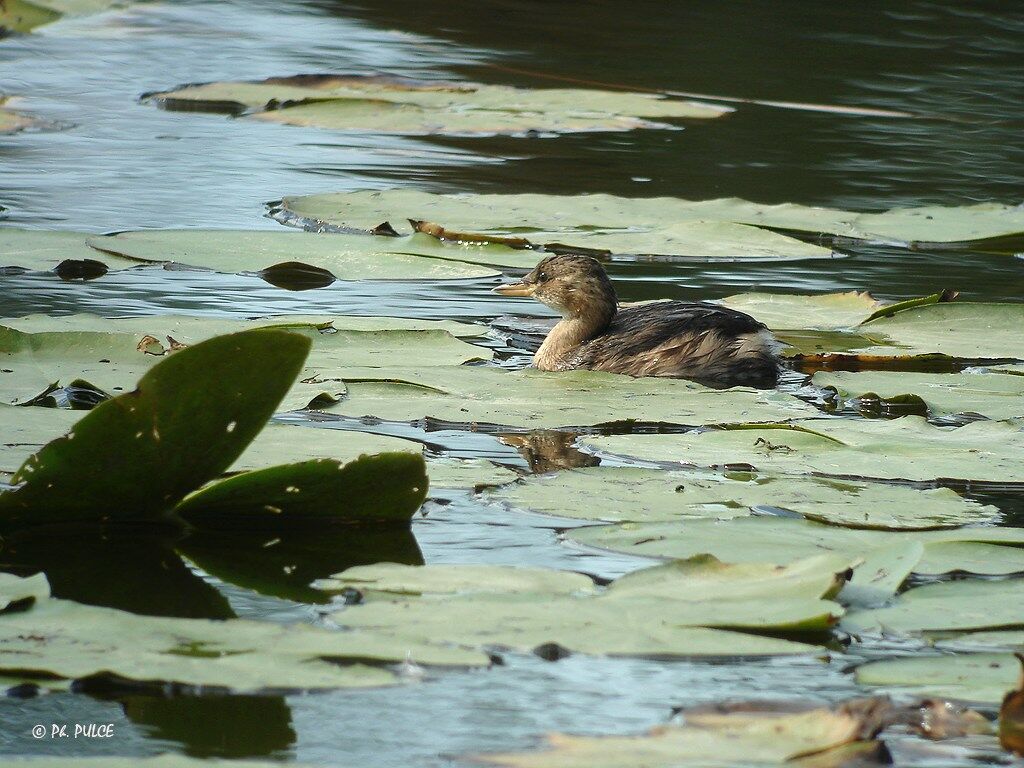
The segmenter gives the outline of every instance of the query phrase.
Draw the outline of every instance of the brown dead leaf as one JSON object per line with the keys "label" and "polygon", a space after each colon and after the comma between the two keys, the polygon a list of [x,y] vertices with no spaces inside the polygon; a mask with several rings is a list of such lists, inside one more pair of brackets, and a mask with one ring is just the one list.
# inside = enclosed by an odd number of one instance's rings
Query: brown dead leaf
{"label": "brown dead leaf", "polygon": [[137,346],[137,350],[145,354],[156,356],[160,356],[164,355],[166,351],[160,341],[152,335],[145,335],[140,341]]}

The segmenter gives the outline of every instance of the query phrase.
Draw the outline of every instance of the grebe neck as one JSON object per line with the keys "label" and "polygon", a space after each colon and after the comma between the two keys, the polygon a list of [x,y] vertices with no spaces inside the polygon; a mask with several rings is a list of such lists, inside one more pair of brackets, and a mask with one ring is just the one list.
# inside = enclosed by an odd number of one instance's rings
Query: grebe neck
{"label": "grebe neck", "polygon": [[534,355],[534,366],[541,370],[552,371],[563,370],[570,366],[568,360],[576,348],[605,331],[616,313],[615,304],[589,313],[563,317],[548,334],[540,348]]}

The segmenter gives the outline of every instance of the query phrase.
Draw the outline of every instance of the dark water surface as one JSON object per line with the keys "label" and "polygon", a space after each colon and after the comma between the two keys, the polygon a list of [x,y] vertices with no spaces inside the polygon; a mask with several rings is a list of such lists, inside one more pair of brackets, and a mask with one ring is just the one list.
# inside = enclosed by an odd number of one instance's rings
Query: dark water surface
{"label": "dark water surface", "polygon": [[[633,196],[728,197],[874,210],[920,204],[1021,203],[1024,179],[1024,13],[1020,4],[1003,2],[810,3],[451,1],[447,2],[294,0],[194,1],[147,5],[53,25],[33,35],[0,39],[0,90],[24,96],[20,106],[65,128],[0,138],[0,199],[6,225],[97,232],[150,227],[277,228],[265,215],[265,203],[290,194],[410,186],[435,191],[610,193]],[[203,756],[256,756],[371,768],[450,765],[457,754],[532,746],[546,730],[630,734],[667,720],[673,706],[739,697],[839,699],[858,692],[845,667],[882,649],[864,645],[825,659],[708,663],[568,658],[553,664],[529,655],[508,655],[505,667],[429,677],[416,684],[382,690],[282,697],[103,698],[68,694],[0,700],[0,754],[152,754],[170,750]],[[138,102],[141,93],[191,82],[317,72],[378,73],[542,86],[573,85],[572,79],[644,88],[907,111],[916,119],[866,117],[742,104],[724,119],[692,122],[680,130],[533,138],[409,138],[328,132],[203,114],[167,112]],[[544,310],[491,295],[492,279],[440,284],[340,282],[323,289],[291,294],[253,277],[145,268],[76,284],[41,274],[0,276],[0,316],[89,312],[111,316],[168,312],[241,317],[286,313],[373,314],[486,321],[503,314],[542,315]],[[746,290],[809,292],[857,289],[896,299],[953,287],[974,300],[1019,301],[1024,294],[1021,256],[950,251],[913,253],[859,244],[846,259],[817,262],[695,265],[619,262],[611,270],[623,299],[718,297]],[[403,562],[533,564],[614,577],[644,561],[567,546],[557,532],[577,522],[517,513],[457,495],[428,505],[407,540],[315,542],[298,535],[286,544],[305,568],[284,588],[295,590],[305,576],[336,572],[370,554]],[[34,561],[81,600],[180,615],[212,615],[224,610],[269,621],[321,621],[320,606],[301,599],[267,597],[194,571],[167,569],[166,552],[214,550],[224,542],[119,541],[116,537],[86,546],[78,538],[37,547]],[[325,419],[316,426],[377,431],[421,439],[440,454],[487,457],[524,472],[529,462],[494,435]],[[114,722],[114,739],[71,743],[31,740],[31,725],[52,722]],[[1012,490],[979,497],[1019,516],[1022,495]]]}

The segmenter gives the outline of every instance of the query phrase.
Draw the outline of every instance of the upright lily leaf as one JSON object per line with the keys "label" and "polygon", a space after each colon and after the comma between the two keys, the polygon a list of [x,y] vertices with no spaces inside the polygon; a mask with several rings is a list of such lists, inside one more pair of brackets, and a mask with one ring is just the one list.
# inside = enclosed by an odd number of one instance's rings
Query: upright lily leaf
{"label": "upright lily leaf", "polygon": [[284,465],[246,472],[215,483],[192,494],[177,506],[176,513],[199,527],[233,524],[232,518],[244,517],[247,524],[299,523],[304,521],[407,524],[426,498],[428,485],[425,462],[422,457],[411,453],[399,452],[362,456],[347,464],[331,459],[313,459],[297,464]]}
{"label": "upright lily leaf", "polygon": [[988,203],[958,207],[930,207],[899,209],[871,214],[790,204],[767,205],[734,198],[692,201],[675,198],[630,198],[599,194],[560,196],[537,194],[437,194],[408,189],[338,193],[285,198],[282,208],[293,216],[368,230],[383,221],[400,222],[411,219],[441,222],[447,228],[469,232],[510,231],[513,227],[520,236],[530,237],[529,232],[571,232],[591,228],[640,228],[696,221],[729,222],[782,230],[879,241],[897,245],[950,244],[974,241],[1002,241],[988,244],[1009,252],[1024,239],[1024,210],[1019,206]]}
{"label": "upright lily leaf", "polygon": [[647,118],[716,118],[733,110],[724,107],[689,101],[671,100],[648,94],[581,89],[528,89],[463,82],[420,81],[402,78],[320,75],[271,78],[260,82],[227,82],[193,85],[170,91],[145,95],[165,108],[198,109],[244,113],[266,121],[339,130],[359,130],[380,133],[482,135],[536,132],[616,131],[650,127],[667,128],[666,124],[653,122]]}
{"label": "upright lily leaf", "polygon": [[854,528],[921,529],[948,527],[993,520],[998,516],[997,508],[968,501],[947,488],[920,490],[892,484],[829,480],[824,478],[768,477],[736,479],[714,474],[622,467],[587,467],[545,475],[534,475],[484,494],[483,498],[506,501],[512,506],[562,517],[611,522],[652,522],[695,519],[721,519],[750,515],[757,507],[789,510],[810,519]]}
{"label": "upright lily leaf", "polygon": [[20,468],[12,480],[20,486],[0,496],[0,515],[6,522],[50,522],[62,520],[155,518],[165,514],[190,491],[226,470],[260,431],[296,377],[310,347],[309,339],[285,331],[255,330],[216,338],[176,353],[144,375],[135,391],[102,403],[76,424],[68,435],[47,445]]}
{"label": "upright lily leaf", "polygon": [[1024,482],[1024,432],[1017,423],[981,421],[950,429],[936,427],[916,415],[888,421],[837,419],[758,427],[655,435],[627,435],[585,438],[583,444],[598,451],[651,461],[677,462],[699,466],[743,465],[767,472],[832,475],[911,480],[966,479],[999,482]]}

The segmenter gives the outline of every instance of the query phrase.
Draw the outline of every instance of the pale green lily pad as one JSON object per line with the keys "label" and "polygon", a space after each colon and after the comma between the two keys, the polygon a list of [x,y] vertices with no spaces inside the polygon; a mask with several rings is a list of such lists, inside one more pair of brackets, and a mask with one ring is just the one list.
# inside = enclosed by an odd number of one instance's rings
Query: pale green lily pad
{"label": "pale green lily pad", "polygon": [[943,302],[906,310],[889,317],[878,318],[861,326],[859,332],[877,341],[877,346],[866,349],[863,354],[939,354],[968,359],[998,359],[1003,358],[1024,359],[1024,340],[1019,332],[1024,325],[1024,303],[994,303]]}
{"label": "pale green lily pad", "polygon": [[885,607],[851,612],[843,619],[842,628],[853,633],[896,633],[903,634],[940,631],[986,630],[1024,627],[1024,603],[1020,598],[1024,585],[1024,579],[990,580],[963,579],[912,588],[900,595],[893,604]]}
{"label": "pale green lily pad", "polygon": [[942,633],[942,638],[934,642],[935,647],[942,650],[959,651],[969,650],[1000,651],[1024,651],[1024,630],[999,630],[995,631],[971,632],[950,636],[946,633]]}
{"label": "pale green lily pad", "polygon": [[157,263],[172,262],[224,272],[255,272],[283,263],[300,263],[326,270],[339,280],[455,280],[495,276],[499,273],[493,269],[459,262],[454,254],[464,249],[447,248],[428,236],[397,238],[372,235],[273,231],[211,230],[145,230],[89,238],[88,243],[93,249],[139,263]]}
{"label": "pale green lily pad", "polygon": [[1024,377],[1001,374],[963,373],[950,374],[882,371],[858,372],[817,372],[812,379],[812,384],[819,387],[832,387],[843,397],[849,399],[872,395],[885,399],[907,394],[919,396],[926,404],[931,415],[966,413],[977,413],[993,419],[1004,420],[1024,417]]}
{"label": "pale green lily pad", "polygon": [[661,378],[639,379],[594,371],[544,372],[536,370],[508,371],[494,367],[462,366],[458,367],[371,369],[348,369],[344,375],[346,397],[338,403],[327,407],[331,412],[355,417],[370,416],[397,421],[414,421],[427,417],[457,423],[475,422],[541,429],[565,426],[602,424],[631,420],[695,425],[749,421],[777,421],[818,414],[818,410],[794,397],[775,391],[736,388],[725,391],[708,389],[684,380]]}
{"label": "pale green lily pad", "polygon": [[[131,389],[138,378],[171,353],[172,342],[187,345],[224,333],[256,327],[281,328],[308,336],[314,345],[298,379],[280,406],[280,410],[295,410],[338,400],[346,390],[341,378],[344,368],[401,364],[454,365],[473,360],[490,359],[492,351],[461,341],[440,328],[417,330],[347,330],[345,318],[300,319],[280,318],[258,321],[205,320],[190,318],[148,318],[108,321],[97,318],[78,316],[50,321],[35,317],[0,324],[0,400],[10,403],[26,403],[54,384],[65,386],[80,379],[111,395]],[[87,328],[108,325],[108,331],[71,330],[23,332],[19,328]],[[415,328],[427,325],[423,320],[406,323],[386,319],[380,325],[408,325]],[[373,327],[374,323],[358,318],[352,325]]]}
{"label": "pale green lily pad", "polygon": [[977,653],[967,654],[899,658],[873,662],[859,666],[855,673],[857,683],[892,693],[918,697],[938,697],[998,705],[1006,693],[1014,688],[1020,676],[1020,662],[1011,654]]}
{"label": "pale green lily pad", "polygon": [[813,520],[857,528],[918,529],[953,527],[969,523],[990,522],[998,517],[998,509],[968,501],[946,488],[919,490],[904,486],[811,478],[763,477],[752,479],[731,479],[721,476],[628,467],[587,467],[546,475],[536,475],[486,493],[484,498],[502,500],[516,507],[563,517],[614,522],[654,522],[708,518],[719,519],[750,515],[754,507],[774,507],[790,510]]}
{"label": "pale green lily pad", "polygon": [[462,459],[451,457],[429,457],[427,461],[431,492],[447,489],[455,490],[462,489],[475,490],[505,484],[516,479],[520,476],[512,470],[498,465],[484,459]]}
{"label": "pale green lily pad", "polygon": [[56,21],[66,16],[75,16],[93,14],[128,5],[124,0],[5,0],[0,5],[0,28],[22,33],[30,32],[36,28]]}
{"label": "pale green lily pad", "polygon": [[40,450],[44,445],[69,431],[74,424],[85,414],[81,411],[73,411],[61,409],[15,407],[0,402],[0,472],[12,476],[30,456]]}
{"label": "pale green lily pad", "polygon": [[1024,547],[1011,548],[985,543],[960,541],[930,544],[925,553],[915,567],[915,572],[924,575],[939,575],[948,572],[948,564],[955,561],[958,565],[958,569],[972,574],[998,576],[1014,573],[1024,573]]}
{"label": "pale green lily pad", "polygon": [[248,111],[251,116],[273,122],[338,130],[371,131],[375,133],[483,135],[544,132],[612,131],[670,127],[649,118],[715,118],[732,111],[727,107],[665,98],[648,94],[587,89],[528,89],[463,82],[419,81],[398,78],[306,75],[288,78],[273,78],[258,82],[227,82],[200,84],[145,96],[166,107],[194,109],[202,105],[214,111]]}
{"label": "pale green lily pad", "polygon": [[[870,566],[873,551],[900,541],[921,543],[924,547],[923,557],[929,558],[929,573],[942,573],[968,569],[974,555],[960,562],[957,550],[939,547],[932,551],[932,545],[947,542],[973,542],[1000,546],[1010,557],[1008,574],[1014,572],[1019,547],[1024,546],[1024,529],[982,526],[942,530],[893,533],[886,531],[843,528],[805,520],[773,517],[741,517],[725,520],[697,520],[668,523],[636,523],[578,528],[566,533],[569,539],[578,543],[640,556],[670,558],[687,558],[706,553],[730,563],[763,562],[787,564],[812,555],[831,552],[845,556],[851,565],[861,561]],[[908,572],[917,566],[911,561],[907,566]],[[859,582],[855,570],[854,583]]]}
{"label": "pale green lily pad", "polygon": [[79,679],[97,676],[113,676],[155,685],[170,682],[197,688],[239,692],[271,690],[309,690],[390,685],[402,681],[387,670],[365,664],[401,663],[410,658],[421,664],[451,666],[486,666],[488,657],[475,652],[385,636],[334,632],[300,624],[288,626],[271,623],[240,620],[220,621],[139,616],[116,610],[49,598],[28,611],[0,615],[0,672],[27,680],[39,676]]}
{"label": "pale green lily pad", "polygon": [[851,292],[810,295],[751,293],[738,294],[721,299],[718,303],[749,314],[772,329],[813,329],[836,330],[856,327],[884,305],[866,292]]}
{"label": "pale green lily pad", "polygon": [[766,565],[734,568],[703,557],[689,563],[669,564],[624,577],[600,593],[579,576],[495,566],[424,566],[417,568],[386,566],[352,569],[332,578],[331,590],[366,589],[372,598],[364,605],[350,606],[333,618],[348,628],[427,638],[469,646],[494,646],[527,650],[550,643],[584,653],[618,655],[696,656],[767,655],[807,652],[809,646],[721,630],[772,631],[826,629],[834,623],[843,609],[825,598],[837,591],[842,581],[843,561],[825,556],[782,569]]}
{"label": "pale green lily pad", "polygon": [[547,750],[512,753],[475,754],[473,759],[487,764],[517,768],[683,768],[689,766],[704,768],[749,768],[753,766],[798,765],[797,759],[807,755],[818,755],[827,759],[830,749],[842,747],[860,738],[863,728],[860,719],[850,714],[818,709],[797,713],[736,712],[725,714],[688,714],[685,725],[666,725],[639,736],[574,736],[553,733],[547,737]]}
{"label": "pale green lily pad", "polygon": [[16,606],[30,607],[35,602],[48,599],[50,595],[49,585],[44,575],[40,573],[24,578],[5,573],[0,573],[0,614]]}
{"label": "pale green lily pad", "polygon": [[675,434],[631,435],[583,438],[584,445],[597,451],[652,461],[678,462],[697,466],[748,465],[765,472],[845,476],[922,481],[946,478],[999,482],[1024,482],[1024,432],[1016,423],[979,420],[955,429],[935,427],[917,415],[891,420],[828,419],[784,425]]}
{"label": "pale green lily pad", "polygon": [[[924,544],[920,541],[894,537],[894,541],[864,551],[863,559],[859,558],[852,576],[840,593],[838,600],[846,606],[873,607],[883,604],[892,598],[912,571],[917,570],[925,551]],[[993,547],[1000,550],[1013,551],[1012,547]],[[938,547],[943,545],[935,544],[931,547]]]}
{"label": "pale green lily pad", "polygon": [[463,231],[502,231],[517,226],[517,233],[529,238],[529,230],[569,232],[593,227],[626,229],[696,221],[721,221],[778,229],[897,243],[951,243],[1020,236],[1024,233],[1024,208],[988,203],[958,207],[929,207],[891,210],[877,215],[791,204],[765,205],[734,198],[694,201],[672,198],[629,198],[600,194],[561,196],[537,194],[437,194],[405,189],[312,195],[284,199],[284,208],[299,218],[319,220],[369,230],[384,220],[400,223],[408,218],[440,222],[447,228]]}
{"label": "pale green lily pad", "polygon": [[100,262],[110,269],[121,269],[138,266],[138,262],[112,255],[101,253],[87,246],[86,241],[91,235],[83,233],[60,231],[28,230],[4,227],[0,229],[0,269],[7,267],[18,267],[32,271],[51,271],[67,260],[80,261],[91,260]]}

